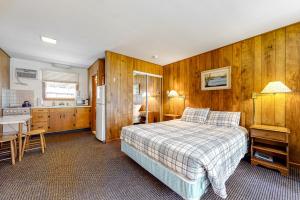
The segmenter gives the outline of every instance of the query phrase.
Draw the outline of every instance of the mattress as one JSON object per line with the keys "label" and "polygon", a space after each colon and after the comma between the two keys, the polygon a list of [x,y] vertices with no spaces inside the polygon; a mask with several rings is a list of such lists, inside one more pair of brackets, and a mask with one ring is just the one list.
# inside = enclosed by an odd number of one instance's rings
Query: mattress
{"label": "mattress", "polygon": [[225,182],[234,171],[241,159],[247,151],[247,132],[243,127],[232,128],[209,125],[187,122],[179,120],[172,120],[172,121],[123,127],[121,135],[121,139],[125,142],[154,160],[158,162],[189,180],[195,181],[206,174],[216,194],[224,198],[227,196],[226,191]]}

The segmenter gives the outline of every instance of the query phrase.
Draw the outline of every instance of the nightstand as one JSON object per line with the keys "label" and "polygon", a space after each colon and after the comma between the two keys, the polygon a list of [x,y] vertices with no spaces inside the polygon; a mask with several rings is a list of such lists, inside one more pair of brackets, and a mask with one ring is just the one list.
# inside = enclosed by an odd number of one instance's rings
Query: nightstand
{"label": "nightstand", "polygon": [[[277,170],[282,174],[280,175],[288,176],[289,172],[289,137],[290,131],[288,128],[282,127],[262,125],[254,125],[250,127],[251,147],[251,165],[260,165],[269,168]],[[257,152],[273,157],[273,162],[267,161],[256,156],[255,155],[256,151]]]}
{"label": "nightstand", "polygon": [[175,114],[164,114],[164,121],[172,120],[181,118],[181,115]]}

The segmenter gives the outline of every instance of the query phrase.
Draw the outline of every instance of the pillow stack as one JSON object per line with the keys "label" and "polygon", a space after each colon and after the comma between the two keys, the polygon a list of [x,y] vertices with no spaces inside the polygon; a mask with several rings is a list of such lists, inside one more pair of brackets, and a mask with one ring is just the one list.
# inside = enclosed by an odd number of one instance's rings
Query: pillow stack
{"label": "pillow stack", "polygon": [[208,108],[192,108],[189,107],[185,108],[185,109],[181,119],[182,121],[198,123],[204,123],[206,120],[210,109]]}
{"label": "pillow stack", "polygon": [[220,126],[233,127],[237,127],[239,126],[240,118],[240,112],[230,112],[214,111],[210,111],[208,118],[206,122],[206,124]]}
{"label": "pillow stack", "polygon": [[232,127],[238,127],[239,125],[241,112],[234,112],[216,111],[212,111],[211,112],[209,108],[194,108],[186,107],[184,111],[181,120],[183,121],[203,124],[203,123],[211,125],[219,126]]}

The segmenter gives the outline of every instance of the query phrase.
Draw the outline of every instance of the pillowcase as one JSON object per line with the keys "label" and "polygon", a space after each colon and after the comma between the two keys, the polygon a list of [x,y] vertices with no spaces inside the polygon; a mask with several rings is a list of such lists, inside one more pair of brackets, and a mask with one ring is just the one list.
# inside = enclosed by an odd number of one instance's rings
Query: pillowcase
{"label": "pillowcase", "polygon": [[208,108],[194,108],[186,107],[184,111],[181,119],[182,121],[198,123],[204,123],[206,120],[210,109]]}
{"label": "pillowcase", "polygon": [[208,120],[207,118],[206,124],[214,125],[219,126],[233,127],[237,127],[239,126],[240,118],[240,112],[230,112],[214,111],[210,111],[209,115],[208,116]]}

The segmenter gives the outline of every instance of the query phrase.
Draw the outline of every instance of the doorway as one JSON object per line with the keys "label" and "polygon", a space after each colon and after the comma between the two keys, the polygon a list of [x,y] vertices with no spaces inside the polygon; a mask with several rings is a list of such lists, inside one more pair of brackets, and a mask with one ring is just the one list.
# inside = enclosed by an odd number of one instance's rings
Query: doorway
{"label": "doorway", "polygon": [[160,122],[162,119],[162,80],[162,76],[141,72],[135,71],[133,73],[133,114],[132,118],[133,124],[140,124]]}

